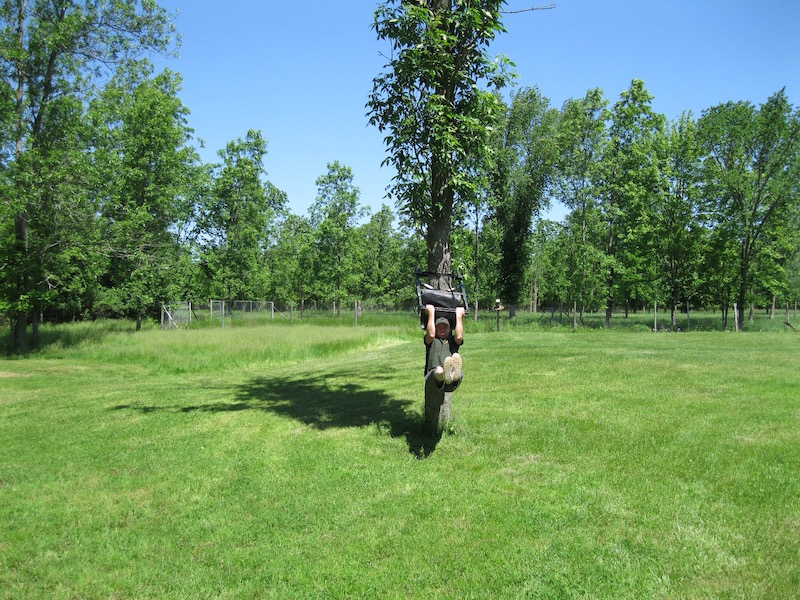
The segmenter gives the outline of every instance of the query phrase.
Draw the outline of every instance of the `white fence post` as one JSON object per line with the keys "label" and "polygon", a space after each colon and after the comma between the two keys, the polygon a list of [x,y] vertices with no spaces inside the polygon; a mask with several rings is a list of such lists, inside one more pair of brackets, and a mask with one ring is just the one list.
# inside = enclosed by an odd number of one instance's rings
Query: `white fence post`
{"label": "white fence post", "polygon": [[658,300],[654,301],[654,332],[658,332],[658,305],[657,301]]}

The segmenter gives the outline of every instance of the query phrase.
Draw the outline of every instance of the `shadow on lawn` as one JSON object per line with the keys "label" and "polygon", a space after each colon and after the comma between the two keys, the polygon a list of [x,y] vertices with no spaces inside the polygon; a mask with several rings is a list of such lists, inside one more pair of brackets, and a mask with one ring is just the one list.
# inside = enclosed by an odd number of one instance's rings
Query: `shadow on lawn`
{"label": "shadow on lawn", "polygon": [[363,372],[337,372],[334,380],[325,375],[269,377],[260,377],[240,385],[236,390],[234,402],[221,402],[192,406],[161,406],[123,405],[114,407],[119,410],[130,409],[146,413],[162,411],[185,412],[232,412],[248,410],[258,410],[288,417],[320,430],[334,428],[363,427],[373,425],[381,432],[388,431],[393,438],[405,437],[410,453],[420,459],[428,457],[435,449],[441,438],[441,434],[431,435],[425,434],[422,416],[409,411],[412,401],[391,396],[381,389],[375,389],[359,382],[365,377]]}

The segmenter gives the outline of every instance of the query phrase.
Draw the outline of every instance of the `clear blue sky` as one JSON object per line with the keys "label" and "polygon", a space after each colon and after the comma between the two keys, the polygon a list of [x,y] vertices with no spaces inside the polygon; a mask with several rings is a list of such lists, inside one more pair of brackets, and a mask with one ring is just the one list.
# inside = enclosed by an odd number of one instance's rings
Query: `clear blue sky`
{"label": "clear blue sky", "polygon": [[[207,146],[200,152],[205,161],[215,162],[217,151],[252,128],[260,130],[270,143],[265,165],[270,181],[287,193],[291,211],[305,215],[317,192],[316,179],[327,172],[327,164],[336,160],[352,168],[362,205],[379,210],[393,173],[381,165],[385,152],[381,134],[367,123],[365,104],[374,77],[383,71],[388,45],[378,41],[371,27],[377,0],[307,0],[303,3],[280,0],[159,0],[161,5],[177,15],[175,23],[183,39],[179,59],[156,62],[181,73],[184,79],[183,103],[191,110],[190,125]],[[508,0],[506,11],[555,4],[554,9],[505,15],[506,31],[489,50],[491,55],[505,54],[516,64],[517,86],[537,86],[556,108],[570,97],[582,97],[589,88],[600,87],[613,104],[634,78],[642,79],[654,98],[653,108],[674,120],[686,109],[696,114],[721,102],[747,100],[758,106],[784,86],[792,105],[800,106],[800,0]],[[550,216],[558,219],[563,213],[556,209]]]}

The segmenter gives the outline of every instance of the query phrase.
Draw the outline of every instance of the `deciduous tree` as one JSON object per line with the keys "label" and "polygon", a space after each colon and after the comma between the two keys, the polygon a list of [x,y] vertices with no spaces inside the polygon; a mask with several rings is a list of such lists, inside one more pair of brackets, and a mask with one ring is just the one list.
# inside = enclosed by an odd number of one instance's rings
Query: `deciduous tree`
{"label": "deciduous tree", "polygon": [[673,328],[677,325],[677,309],[684,302],[693,299],[698,287],[700,254],[703,247],[703,230],[699,220],[701,184],[700,176],[701,154],[696,134],[696,123],[689,113],[685,113],[668,127],[664,138],[666,157],[662,173],[663,185],[661,193],[656,196],[657,205],[654,215],[656,232],[654,248],[657,254],[659,272],[671,311]]}
{"label": "deciduous tree", "polygon": [[764,247],[769,231],[791,223],[790,212],[798,202],[797,165],[800,148],[800,118],[786,97],[785,90],[780,90],[758,108],[747,102],[732,102],[721,104],[704,111],[699,121],[699,133],[705,153],[704,170],[706,196],[712,211],[714,224],[724,236],[734,241],[738,249],[737,282],[738,287],[739,325],[744,325],[744,310],[752,284],[752,267],[758,254]]}
{"label": "deciduous tree", "polygon": [[[393,227],[394,215],[390,207],[384,204],[380,210],[371,216],[370,220],[359,228],[359,240],[362,245],[362,270],[364,277],[363,287],[366,299],[370,300],[376,304],[390,307],[396,306],[402,296],[402,289],[409,287],[405,283],[408,279],[407,275],[414,267],[404,260],[402,255],[403,241],[399,232]],[[403,267],[409,268],[403,273]]]}
{"label": "deciduous tree", "polygon": [[286,304],[291,303],[299,307],[302,315],[305,308],[305,303],[311,292],[315,257],[315,251],[313,235],[313,228],[309,219],[303,216],[287,214],[278,226],[276,243],[271,247],[268,255],[274,265],[274,276],[271,284],[274,300]]}
{"label": "deciduous tree", "polygon": [[41,250],[51,244],[46,238],[44,221],[53,219],[54,205],[69,198],[56,198],[49,183],[57,164],[63,166],[63,162],[52,160],[53,154],[44,151],[45,140],[58,138],[57,130],[66,124],[62,110],[69,104],[73,109],[85,102],[94,83],[108,68],[147,51],[166,51],[172,39],[172,25],[167,13],[152,0],[137,3],[125,0],[1,0],[0,6],[0,105],[10,120],[11,135],[3,138],[1,148],[6,211],[12,215],[14,243],[6,249],[4,283],[7,290],[6,302],[11,316],[14,344],[19,351],[27,347],[27,323],[46,286],[40,265]]}
{"label": "deciduous tree", "polygon": [[358,268],[358,247],[356,243],[355,227],[359,218],[364,214],[364,210],[359,204],[359,189],[353,185],[352,170],[338,161],[328,164],[328,172],[317,179],[318,194],[316,199],[310,208],[312,226],[314,227],[317,263],[315,270],[317,276],[316,287],[325,291],[322,300],[335,302],[337,315],[340,314],[341,302],[348,294],[360,288],[362,274]]}
{"label": "deciduous tree", "polygon": [[582,325],[587,306],[594,303],[601,295],[606,282],[601,276],[604,252],[601,248],[599,201],[601,177],[600,166],[607,138],[606,121],[608,117],[607,101],[599,87],[588,91],[584,98],[568,100],[563,107],[558,129],[558,137],[560,154],[556,169],[554,188],[557,196],[571,211],[568,220],[567,234],[571,240],[570,260],[573,264],[570,274],[570,284],[580,312],[579,320]]}
{"label": "deciduous tree", "polygon": [[267,152],[267,141],[258,130],[249,130],[244,139],[239,138],[231,142],[218,153],[223,163],[212,167],[212,184],[199,209],[198,228],[199,238],[203,247],[203,262],[209,275],[213,294],[224,298],[229,302],[250,294],[261,300],[266,290],[258,289],[259,271],[262,267],[262,257],[268,243],[271,224],[286,200],[285,194],[268,184],[263,163]]}
{"label": "deciduous tree", "polygon": [[661,159],[656,141],[658,133],[664,126],[665,117],[654,112],[651,105],[652,97],[641,80],[633,80],[629,89],[623,92],[610,112],[609,140],[602,158],[602,185],[601,205],[607,230],[606,242],[607,280],[606,325],[610,324],[611,313],[615,303],[623,303],[627,308],[631,303],[656,299],[655,280],[653,212],[652,200],[659,191]]}
{"label": "deciduous tree", "polygon": [[199,166],[199,157],[190,143],[192,130],[185,123],[189,112],[178,97],[181,84],[180,76],[167,70],[153,77],[150,64],[140,63],[120,70],[92,106],[96,180],[94,184],[103,235],[102,253],[111,260],[103,280],[105,295],[104,304],[116,313],[134,317],[140,329],[143,316],[155,309],[160,301],[167,299],[167,287],[176,267],[178,255],[178,224],[191,219],[190,193],[193,173]]}
{"label": "deciduous tree", "polygon": [[487,151],[489,130],[501,113],[502,106],[498,98],[483,87],[498,89],[508,80],[505,59],[491,60],[487,54],[488,45],[503,28],[500,11],[503,0],[479,0],[468,2],[457,0],[390,0],[380,5],[375,14],[374,27],[379,39],[390,41],[391,53],[386,72],[375,78],[368,102],[371,123],[387,134],[385,140],[390,154],[385,161],[397,170],[391,190],[403,211],[424,228],[428,252],[427,271],[448,273],[452,271],[450,241],[454,206],[460,202],[469,202],[478,190],[477,172]]}
{"label": "deciduous tree", "polygon": [[559,111],[550,107],[549,100],[542,95],[537,88],[525,88],[513,94],[510,108],[501,128],[502,138],[496,150],[490,200],[500,233],[501,267],[499,273],[499,294],[506,304],[520,303],[530,255],[529,243],[531,238],[533,220],[549,202],[546,192],[553,179],[554,169],[558,156],[558,147],[556,133]]}

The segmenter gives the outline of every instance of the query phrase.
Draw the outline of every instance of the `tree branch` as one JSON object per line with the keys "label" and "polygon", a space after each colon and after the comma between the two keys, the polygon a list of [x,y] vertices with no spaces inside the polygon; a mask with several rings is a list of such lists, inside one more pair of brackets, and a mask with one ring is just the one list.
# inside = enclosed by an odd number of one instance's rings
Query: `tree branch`
{"label": "tree branch", "polygon": [[544,10],[554,9],[557,5],[553,3],[547,5],[539,6],[535,6],[527,9],[523,9],[511,11],[499,11],[503,14],[516,14],[535,11]]}

